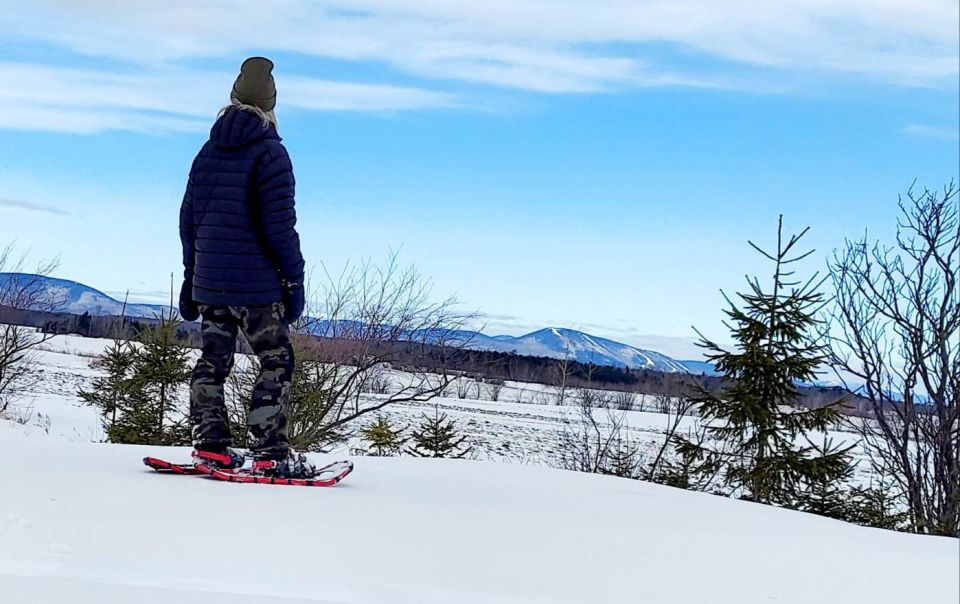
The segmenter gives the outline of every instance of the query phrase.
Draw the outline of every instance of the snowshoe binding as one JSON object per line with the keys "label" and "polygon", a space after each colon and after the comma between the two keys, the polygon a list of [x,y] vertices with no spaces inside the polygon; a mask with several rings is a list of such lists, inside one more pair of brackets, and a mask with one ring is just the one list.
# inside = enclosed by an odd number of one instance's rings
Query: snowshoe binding
{"label": "snowshoe binding", "polygon": [[199,466],[210,469],[225,470],[235,470],[243,467],[246,461],[246,455],[242,452],[228,447],[219,452],[197,449],[192,452],[195,467],[202,472],[205,470]]}
{"label": "snowshoe binding", "polygon": [[316,472],[316,467],[306,459],[306,455],[294,452],[291,448],[285,458],[277,459],[272,458],[254,459],[251,474],[259,476],[290,479],[305,479],[312,478]]}
{"label": "snowshoe binding", "polygon": [[235,471],[241,468],[246,460],[244,453],[228,448],[218,451],[211,451],[195,449],[192,453],[193,463],[177,463],[154,457],[145,457],[143,461],[145,465],[161,473],[167,473],[188,475],[205,474],[209,475],[213,470]]}
{"label": "snowshoe binding", "polygon": [[319,468],[310,462],[305,455],[291,450],[284,458],[265,458],[255,459],[251,469],[225,470],[213,470],[210,475],[217,479],[231,482],[322,487],[335,485],[353,471],[353,463],[349,461],[338,461]]}

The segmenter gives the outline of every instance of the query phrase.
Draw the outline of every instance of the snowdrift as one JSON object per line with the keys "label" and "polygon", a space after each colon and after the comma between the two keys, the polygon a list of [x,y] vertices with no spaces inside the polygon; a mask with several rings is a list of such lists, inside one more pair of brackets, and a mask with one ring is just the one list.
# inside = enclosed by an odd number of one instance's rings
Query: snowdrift
{"label": "snowdrift", "polygon": [[958,540],[920,537],[853,526],[819,517],[634,481],[524,466],[464,461],[356,458],[356,472],[337,488],[313,488],[230,484],[203,478],[153,474],[139,460],[149,452],[187,460],[187,450],[70,443],[0,430],[4,461],[0,468],[0,598],[5,604],[47,603],[238,604],[274,602],[463,604],[628,603],[955,603],[960,600]]}

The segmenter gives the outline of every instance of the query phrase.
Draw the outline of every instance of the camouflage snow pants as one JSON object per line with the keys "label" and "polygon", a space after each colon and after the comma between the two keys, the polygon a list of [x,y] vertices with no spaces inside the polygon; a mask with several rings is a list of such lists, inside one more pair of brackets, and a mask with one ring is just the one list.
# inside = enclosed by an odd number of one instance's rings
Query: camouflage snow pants
{"label": "camouflage snow pants", "polygon": [[294,367],[294,359],[281,305],[250,307],[200,306],[202,317],[202,354],[193,372],[191,386],[191,416],[194,445],[199,448],[214,449],[233,444],[224,398],[224,384],[231,371],[238,333],[242,333],[259,359],[260,369],[248,410],[248,427],[251,438],[251,450],[258,455],[284,457],[289,447],[287,432],[287,419],[289,411],[289,393]]}

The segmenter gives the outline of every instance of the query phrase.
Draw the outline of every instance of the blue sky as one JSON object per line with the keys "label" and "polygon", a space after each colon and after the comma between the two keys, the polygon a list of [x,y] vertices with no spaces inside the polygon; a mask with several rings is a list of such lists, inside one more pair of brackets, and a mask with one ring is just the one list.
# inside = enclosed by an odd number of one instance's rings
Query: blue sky
{"label": "blue sky", "polygon": [[780,212],[789,228],[813,227],[808,242],[819,250],[804,270],[817,271],[830,250],[864,231],[887,238],[896,224],[896,199],[914,181],[936,188],[957,177],[960,154],[958,7],[955,2],[707,2],[703,0],[578,2],[527,0],[466,4],[425,0],[234,2],[83,2],[11,3],[0,0],[0,138],[0,243],[14,241],[37,258],[61,255],[59,274],[113,293],[129,289],[142,299],[154,301],[178,269],[177,212],[188,168],[246,55],[262,54],[275,60],[281,133],[296,165],[301,236],[309,265],[337,270],[347,261],[384,258],[393,249],[433,280],[437,295],[456,294],[466,308],[482,310],[489,333],[522,333],[545,325],[572,327],[686,357],[693,326],[722,339],[720,291],[742,288],[744,274],[766,274],[767,268],[745,242],[771,243]]}

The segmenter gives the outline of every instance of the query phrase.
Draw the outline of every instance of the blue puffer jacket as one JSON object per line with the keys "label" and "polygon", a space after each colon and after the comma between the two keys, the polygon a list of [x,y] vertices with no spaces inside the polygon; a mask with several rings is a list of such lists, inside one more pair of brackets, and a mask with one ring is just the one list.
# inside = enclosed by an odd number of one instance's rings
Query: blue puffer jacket
{"label": "blue puffer jacket", "polygon": [[199,304],[242,306],[268,305],[282,300],[282,280],[302,284],[304,267],[299,238],[295,228],[294,179],[291,161],[273,126],[265,128],[260,118],[251,111],[233,109],[219,118],[212,128],[209,141],[202,147],[192,166],[180,214],[180,231],[186,280],[192,280],[192,299]]}

